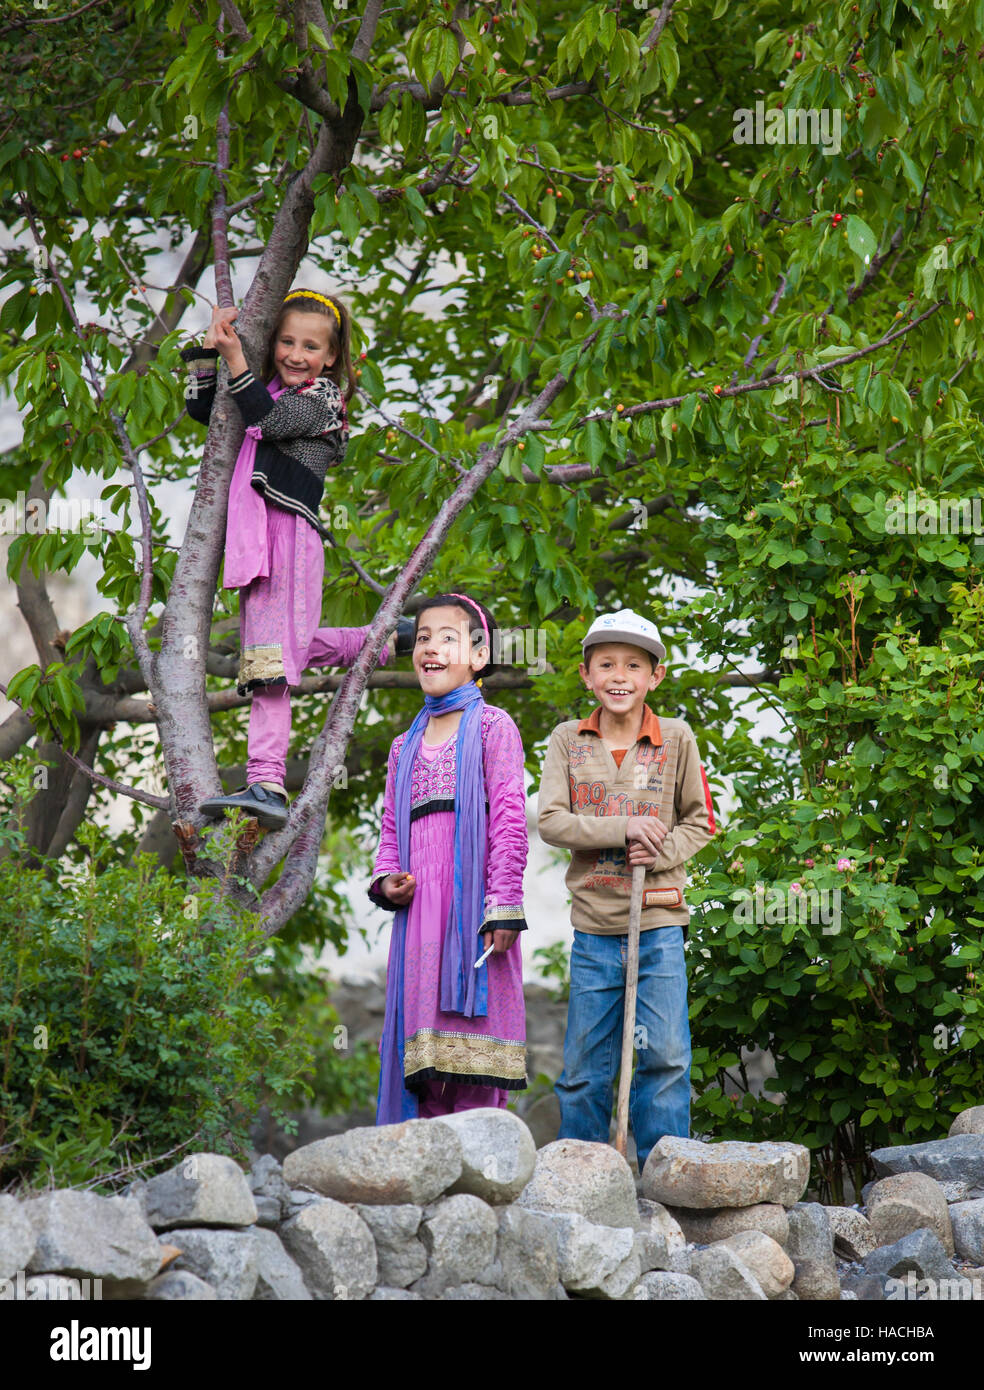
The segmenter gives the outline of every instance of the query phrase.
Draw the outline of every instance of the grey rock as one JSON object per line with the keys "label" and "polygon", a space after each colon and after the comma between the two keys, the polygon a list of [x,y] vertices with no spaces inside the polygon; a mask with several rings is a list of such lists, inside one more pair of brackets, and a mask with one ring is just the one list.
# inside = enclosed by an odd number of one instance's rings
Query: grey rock
{"label": "grey rock", "polygon": [[427,1268],[427,1252],[418,1234],[423,1216],[423,1208],[413,1204],[386,1206],[357,1204],[354,1209],[370,1229],[376,1246],[378,1265],[378,1278],[381,1284],[394,1288],[406,1288],[424,1275]]}
{"label": "grey rock", "polygon": [[798,1203],[788,1212],[789,1234],[786,1246],[787,1254],[796,1262],[802,1259],[809,1259],[834,1262],[833,1249],[833,1234],[826,1208],[816,1203]]}
{"label": "grey rock", "polygon": [[699,1210],[672,1207],[667,1209],[678,1224],[686,1240],[708,1245],[744,1230],[759,1230],[784,1247],[788,1239],[789,1229],[786,1209],[778,1203],[757,1203],[746,1207]]}
{"label": "grey rock", "polygon": [[285,1205],[290,1199],[290,1188],[284,1177],[281,1163],[271,1154],[265,1154],[258,1157],[253,1161],[248,1178],[249,1187],[256,1198],[261,1197],[273,1198]]}
{"label": "grey rock", "polygon": [[170,1229],[159,1243],[176,1246],[181,1252],[170,1268],[175,1271],[189,1271],[213,1287],[219,1301],[252,1300],[258,1276],[258,1255],[254,1231],[204,1228]]}
{"label": "grey rock", "polygon": [[215,1288],[189,1270],[181,1269],[169,1269],[151,1281],[146,1297],[150,1301],[216,1301],[218,1297]]}
{"label": "grey rock", "polygon": [[510,1301],[509,1295],[496,1288],[472,1282],[467,1282],[460,1285],[448,1286],[443,1289],[438,1296],[441,1301]]}
{"label": "grey rock", "polygon": [[660,1203],[643,1198],[637,1201],[639,1216],[638,1228],[655,1240],[661,1240],[666,1251],[667,1259],[686,1248],[687,1239],[677,1219]]}
{"label": "grey rock", "polygon": [[494,1209],[473,1194],[456,1194],[442,1198],[425,1210],[419,1233],[428,1256],[428,1273],[414,1284],[415,1290],[429,1296],[440,1294],[446,1288],[483,1281],[490,1283],[496,1274],[490,1268],[495,1261],[498,1230],[498,1219]]}
{"label": "grey rock", "polygon": [[257,1277],[253,1301],[312,1301],[312,1296],[304,1283],[300,1268],[287,1252],[277,1235],[272,1230],[256,1229],[252,1232],[257,1252]]}
{"label": "grey rock", "polygon": [[840,1283],[836,1267],[833,1263],[818,1260],[804,1259],[795,1261],[796,1274],[792,1288],[798,1299],[805,1301],[837,1301],[840,1296]]}
{"label": "grey rock", "polygon": [[792,1288],[788,1288],[783,1293],[779,1294],[774,1301],[799,1301],[799,1295],[796,1294]]}
{"label": "grey rock", "polygon": [[275,1198],[256,1194],[254,1198],[257,1214],[257,1226],[268,1228],[276,1227],[281,1221],[283,1214],[281,1203]]}
{"label": "grey rock", "polygon": [[754,1274],[737,1253],[725,1244],[719,1243],[695,1252],[691,1262],[692,1273],[701,1286],[707,1299],[713,1301],[767,1301],[767,1296]]}
{"label": "grey rock", "polygon": [[956,1203],[948,1208],[956,1253],[963,1259],[974,1265],[984,1265],[984,1199]]}
{"label": "grey rock", "polygon": [[918,1297],[918,1281],[929,1281],[931,1287],[939,1289],[942,1285],[959,1288],[963,1283],[947,1257],[946,1251],[935,1232],[925,1228],[911,1233],[891,1245],[878,1248],[866,1260],[864,1268],[867,1275],[882,1276],[899,1282],[906,1291],[900,1294],[893,1289],[888,1291],[896,1297],[910,1297],[908,1290],[917,1289],[911,1296]]}
{"label": "grey rock", "polygon": [[948,1204],[970,1200],[975,1200],[984,1196],[984,1190],[974,1188],[967,1182],[960,1181],[956,1182],[940,1182],[939,1185]]}
{"label": "grey rock", "polygon": [[567,1292],[575,1291],[587,1297],[616,1300],[626,1299],[642,1272],[635,1244],[636,1230],[630,1227],[619,1228],[590,1222],[582,1215],[575,1213],[550,1213],[549,1220],[553,1223],[556,1234],[560,1280]]}
{"label": "grey rock", "polygon": [[935,1231],[949,1256],[954,1253],[953,1236],[946,1198],[939,1184],[926,1173],[916,1171],[896,1174],[879,1180],[870,1189],[867,1200],[867,1213],[875,1246],[889,1246],[914,1231],[925,1228]]}
{"label": "grey rock", "polygon": [[397,1287],[378,1286],[369,1296],[367,1301],[422,1301],[422,1296],[405,1288]]}
{"label": "grey rock", "polygon": [[257,1219],[256,1205],[245,1176],[232,1158],[214,1153],[203,1152],[190,1154],[173,1168],[147,1182],[139,1197],[147,1222],[157,1231],[189,1226],[240,1227],[255,1224]]}
{"label": "grey rock", "polygon": [[322,1195],[299,1188],[289,1190],[289,1200],[282,1207],[282,1220],[287,1220],[297,1215],[307,1207],[326,1200]]}
{"label": "grey rock", "polygon": [[964,1181],[973,1187],[984,1187],[984,1134],[962,1134],[954,1137],[915,1144],[886,1147],[872,1151],[871,1159],[877,1173],[883,1177],[909,1171],[923,1172],[940,1182]]}
{"label": "grey rock", "polygon": [[144,1219],[139,1202],[121,1197],[108,1198],[73,1190],[56,1190],[22,1202],[22,1210],[34,1233],[34,1250],[26,1266],[27,1272],[58,1272],[80,1277],[101,1278],[104,1298],[142,1298],[151,1279],[160,1272],[161,1254],[155,1234]]}
{"label": "grey rock", "polygon": [[639,1260],[642,1274],[653,1271],[668,1271],[671,1258],[667,1250],[665,1238],[660,1234],[637,1230],[634,1237],[634,1247]]}
{"label": "grey rock", "polygon": [[746,1207],[761,1203],[777,1203],[789,1207],[800,1199],[809,1180],[810,1152],[802,1145],[787,1143],[749,1143],[738,1141],[703,1142],[674,1136],[664,1136],[650,1152],[642,1177],[642,1195],[670,1206],[702,1209],[728,1207]]}
{"label": "grey rock", "polygon": [[499,1212],[496,1260],[501,1272],[497,1284],[512,1298],[519,1301],[547,1301],[556,1299],[560,1281],[556,1231],[550,1218],[511,1204]]}
{"label": "grey rock", "polygon": [[669,1270],[674,1273],[690,1275],[692,1258],[698,1247],[695,1242],[687,1245],[681,1250],[675,1251],[669,1258]]}
{"label": "grey rock", "polygon": [[861,1263],[877,1245],[868,1220],[862,1213],[853,1209],[828,1205],[824,1207],[832,1231],[834,1253],[842,1258]]}
{"label": "grey rock", "polygon": [[801,1301],[838,1301],[840,1294],[840,1284],[833,1252],[833,1234],[827,1212],[822,1205],[815,1203],[798,1203],[788,1212],[789,1234],[786,1250],[795,1265],[795,1276],[791,1287]]}
{"label": "grey rock", "polygon": [[869,1274],[862,1270],[852,1270],[845,1276],[840,1298],[866,1302],[885,1301],[888,1285],[887,1277]]}
{"label": "grey rock", "polygon": [[969,1107],[956,1115],[949,1128],[949,1137],[955,1137],[967,1134],[984,1135],[984,1105]]}
{"label": "grey rock", "polygon": [[453,1130],[461,1146],[462,1164],[461,1175],[448,1190],[449,1194],[464,1193],[474,1195],[493,1205],[511,1203],[523,1191],[533,1174],[536,1161],[536,1147],[529,1129],[516,1115],[498,1108],[478,1108],[441,1117],[441,1123]]}
{"label": "grey rock", "polygon": [[627,1161],[609,1145],[573,1139],[560,1139],[537,1151],[535,1168],[532,1178],[517,1200],[521,1207],[547,1212],[579,1214],[591,1223],[620,1227],[635,1227],[637,1216],[635,1184]]}
{"label": "grey rock", "polygon": [[726,1237],[720,1244],[729,1247],[753,1274],[768,1299],[776,1299],[790,1287],[794,1279],[795,1269],[793,1262],[778,1243],[761,1231],[742,1231]]}
{"label": "grey rock", "polygon": [[689,1275],[670,1272],[652,1272],[643,1274],[632,1290],[632,1299],[643,1301],[706,1301],[707,1297],[699,1282]]}
{"label": "grey rock", "polygon": [[18,1270],[26,1270],[34,1250],[35,1238],[33,1226],[22,1208],[23,1204],[10,1195],[0,1195],[0,1279],[12,1278]]}
{"label": "grey rock", "polygon": [[303,1280],[316,1301],[366,1299],[377,1282],[378,1266],[375,1242],[368,1226],[354,1210],[330,1198],[308,1205],[280,1227],[280,1237],[285,1247],[300,1268]]}
{"label": "grey rock", "polygon": [[358,1128],[314,1142],[287,1155],[284,1161],[284,1178],[292,1186],[300,1185],[338,1201],[378,1205],[429,1204],[454,1184],[462,1174],[462,1150],[455,1132],[440,1119],[420,1119],[375,1127]]}

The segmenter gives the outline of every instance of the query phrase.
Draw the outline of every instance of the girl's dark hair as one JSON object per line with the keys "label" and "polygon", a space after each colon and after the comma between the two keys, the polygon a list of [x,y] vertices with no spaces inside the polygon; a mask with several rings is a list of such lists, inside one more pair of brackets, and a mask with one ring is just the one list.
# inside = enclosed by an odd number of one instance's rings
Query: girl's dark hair
{"label": "girl's dark hair", "polygon": [[[274,356],[275,344],[287,314],[293,311],[317,314],[325,318],[329,325],[329,349],[335,353],[335,362],[321,374],[333,380],[342,392],[346,405],[350,400],[355,390],[355,374],[351,357],[351,314],[346,305],[334,294],[315,298],[317,292],[299,289],[291,292],[292,297],[282,305],[271,334],[264,370],[264,381],[268,381],[275,373]],[[338,320],[330,306],[322,301],[328,297],[338,310]]]}
{"label": "girl's dark hair", "polygon": [[415,639],[421,616],[428,609],[439,607],[457,607],[466,613],[471,621],[471,637],[473,646],[479,646],[486,641],[482,626],[482,616],[488,629],[488,641],[490,649],[490,659],[484,667],[475,673],[475,679],[481,679],[491,674],[495,669],[492,658],[496,651],[497,645],[495,635],[498,630],[494,617],[486,606],[469,595],[459,595],[451,593],[442,593],[423,600],[416,613],[414,634]]}

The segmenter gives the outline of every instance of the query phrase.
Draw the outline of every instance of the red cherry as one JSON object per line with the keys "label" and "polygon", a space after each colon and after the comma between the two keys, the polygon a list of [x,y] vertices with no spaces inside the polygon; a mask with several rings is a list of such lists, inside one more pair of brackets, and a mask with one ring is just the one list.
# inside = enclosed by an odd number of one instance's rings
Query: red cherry
{"label": "red cherry", "polygon": [[69,160],[70,156],[68,153],[65,153],[60,156],[61,162],[65,162]]}
{"label": "red cherry", "polygon": [[360,353],[360,360],[366,360],[367,355],[364,351]]}
{"label": "red cherry", "polygon": [[73,157],[76,159],[81,159],[83,154],[82,149],[77,149],[73,151]]}
{"label": "red cherry", "polygon": [[802,58],[802,53],[800,50],[796,50],[794,54],[794,58],[798,60]]}

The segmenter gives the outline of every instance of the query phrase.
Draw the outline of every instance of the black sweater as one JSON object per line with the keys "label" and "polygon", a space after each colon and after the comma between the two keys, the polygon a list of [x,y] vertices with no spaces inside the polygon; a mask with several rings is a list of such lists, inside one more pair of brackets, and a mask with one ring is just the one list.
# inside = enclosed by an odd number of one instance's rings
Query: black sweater
{"label": "black sweater", "polygon": [[[338,385],[325,376],[286,389],[275,402],[265,387],[249,369],[229,381],[230,392],[246,423],[260,428],[251,486],[261,492],[269,504],[302,516],[326,538],[327,533],[318,516],[327,470],[343,462],[349,431],[344,404]],[[195,384],[194,393],[186,390],[186,404],[190,417],[207,425],[216,393],[218,350],[192,345],[180,353]]]}

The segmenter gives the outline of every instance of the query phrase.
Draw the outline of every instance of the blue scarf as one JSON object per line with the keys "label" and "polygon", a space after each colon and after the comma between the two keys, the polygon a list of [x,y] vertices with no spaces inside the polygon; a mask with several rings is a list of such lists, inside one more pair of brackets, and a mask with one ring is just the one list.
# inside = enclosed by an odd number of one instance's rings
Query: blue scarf
{"label": "blue scarf", "polygon": [[[482,693],[473,681],[440,697],[427,695],[403,742],[398,762],[395,790],[395,821],[400,865],[410,867],[411,789],[413,768],[429,718],[461,709],[463,713],[458,727],[455,794],[454,893],[442,950],[440,988],[440,1010],[466,1017],[486,1017],[488,980],[486,963],[477,970],[473,966],[485,947],[478,932],[483,923],[487,825],[481,728]],[[381,1068],[376,1125],[398,1122],[418,1115],[418,1098],[404,1085],[404,948],[409,906],[399,908],[395,916],[393,949],[387,979],[385,1017],[381,1048]]]}

